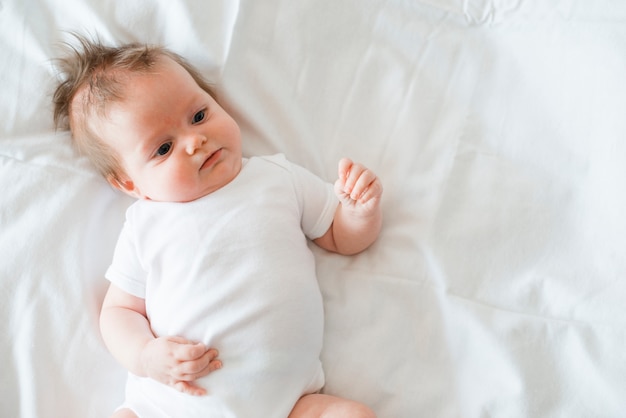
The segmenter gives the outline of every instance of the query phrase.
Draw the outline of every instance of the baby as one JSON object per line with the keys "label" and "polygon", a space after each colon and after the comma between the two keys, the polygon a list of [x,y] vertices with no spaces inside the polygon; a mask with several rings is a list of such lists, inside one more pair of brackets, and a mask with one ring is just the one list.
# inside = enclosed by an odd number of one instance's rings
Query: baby
{"label": "baby", "polygon": [[80,46],[58,62],[66,78],[55,91],[55,123],[70,128],[74,141],[113,187],[138,199],[129,209],[106,278],[111,282],[102,306],[100,322],[103,339],[113,356],[129,370],[125,402],[112,416],[119,417],[375,417],[370,408],[357,402],[319,393],[325,381],[320,358],[323,334],[323,305],[307,238],[326,250],[344,254],[357,254],[376,240],[381,227],[381,183],[372,171],[346,158],[338,163],[338,180],[332,186],[279,155],[243,158],[239,126],[220,105],[199,73],[179,56],[161,47],[133,44],[113,48],[79,37]]}

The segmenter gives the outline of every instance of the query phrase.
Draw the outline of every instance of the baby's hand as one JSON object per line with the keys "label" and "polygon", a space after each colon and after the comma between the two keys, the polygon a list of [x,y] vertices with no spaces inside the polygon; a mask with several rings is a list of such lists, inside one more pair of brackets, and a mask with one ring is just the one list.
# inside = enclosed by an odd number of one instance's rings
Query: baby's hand
{"label": "baby's hand", "polygon": [[382,184],[375,174],[370,170],[359,163],[355,163],[346,157],[340,160],[338,167],[338,179],[335,183],[335,192],[343,205],[361,211],[366,215],[371,212],[375,211],[379,204],[382,193]]}
{"label": "baby's hand", "polygon": [[377,238],[382,226],[382,216],[381,199],[383,188],[381,182],[373,172],[362,165],[354,162],[344,157],[338,164],[338,178],[334,186],[335,192],[341,202],[335,211],[332,224],[322,236],[314,240],[317,245],[329,251],[347,255],[353,255],[361,252],[370,246]]}
{"label": "baby's hand", "polygon": [[144,348],[141,354],[141,361],[145,375],[153,379],[170,386],[182,392],[192,395],[201,396],[207,394],[205,389],[194,384],[195,380],[206,375],[222,366],[221,361],[217,359],[218,353],[216,349],[210,349],[201,343],[195,343],[181,337],[161,337],[150,341]]}

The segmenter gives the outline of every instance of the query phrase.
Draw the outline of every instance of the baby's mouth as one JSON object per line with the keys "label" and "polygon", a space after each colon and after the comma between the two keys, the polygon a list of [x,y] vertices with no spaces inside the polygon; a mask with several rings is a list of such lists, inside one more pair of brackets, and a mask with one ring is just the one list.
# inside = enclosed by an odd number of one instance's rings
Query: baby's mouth
{"label": "baby's mouth", "polygon": [[201,167],[200,170],[204,170],[204,169],[212,167],[217,162],[220,157],[222,152],[222,148],[219,148],[211,154],[208,157],[204,162]]}

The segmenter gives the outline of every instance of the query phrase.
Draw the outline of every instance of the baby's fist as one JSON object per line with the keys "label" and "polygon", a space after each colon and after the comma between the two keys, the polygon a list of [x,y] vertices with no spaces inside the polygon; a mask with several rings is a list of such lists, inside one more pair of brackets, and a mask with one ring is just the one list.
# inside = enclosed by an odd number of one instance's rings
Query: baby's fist
{"label": "baby's fist", "polygon": [[347,158],[342,158],[338,165],[338,179],[335,183],[335,191],[342,204],[368,211],[377,207],[383,190],[382,185],[376,174],[366,167]]}

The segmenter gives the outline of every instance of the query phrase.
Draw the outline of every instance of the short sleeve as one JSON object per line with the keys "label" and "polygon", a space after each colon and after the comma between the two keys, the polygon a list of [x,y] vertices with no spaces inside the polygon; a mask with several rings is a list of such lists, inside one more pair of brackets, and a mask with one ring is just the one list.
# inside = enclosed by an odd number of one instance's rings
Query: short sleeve
{"label": "short sleeve", "polygon": [[146,274],[142,267],[138,257],[130,223],[129,224],[128,218],[119,236],[114,253],[113,260],[106,272],[105,277],[112,283],[129,294],[140,298],[145,299],[146,287]]}
{"label": "short sleeve", "polygon": [[291,170],[293,174],[296,191],[301,207],[302,214],[301,223],[302,229],[306,236],[311,239],[315,239],[324,235],[330,227],[333,221],[336,209],[339,203],[338,199],[334,192],[332,184],[325,181],[304,168],[295,164],[291,164]]}

